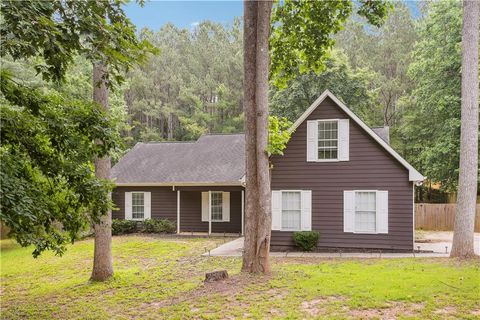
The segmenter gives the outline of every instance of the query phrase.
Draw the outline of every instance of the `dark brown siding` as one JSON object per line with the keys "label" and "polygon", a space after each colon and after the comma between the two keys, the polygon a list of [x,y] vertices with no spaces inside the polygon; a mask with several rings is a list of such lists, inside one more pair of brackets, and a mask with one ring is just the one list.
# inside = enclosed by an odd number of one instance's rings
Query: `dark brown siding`
{"label": "dark brown siding", "polygon": [[[241,193],[242,187],[180,187],[175,189],[180,191],[180,228],[181,232],[208,232],[208,222],[201,222],[201,191],[226,191],[230,192],[230,222],[212,222],[212,232],[219,232],[236,233],[241,232]],[[120,219],[124,219],[125,215],[124,209],[125,205],[125,192],[134,191],[140,191],[151,192],[151,208],[152,218],[162,219],[166,218],[176,222],[177,218],[177,191],[173,191],[171,187],[118,187],[114,189],[112,196],[115,205],[119,210],[113,211],[113,218]]]}
{"label": "dark brown siding", "polygon": [[238,187],[214,187],[207,189],[204,187],[181,187],[181,205],[180,228],[181,232],[208,232],[208,222],[201,222],[201,192],[211,190],[226,191],[230,192],[230,222],[212,222],[212,232],[219,232],[236,233],[241,232],[241,192],[242,188]]}
{"label": "dark brown siding", "polygon": [[125,192],[140,191],[151,192],[151,217],[158,219],[169,219],[176,222],[177,212],[177,195],[176,191],[172,191],[172,187],[118,187],[113,190],[112,198],[118,210],[112,212],[112,217],[118,219],[125,219]]}
{"label": "dark brown siding", "polygon": [[[350,119],[350,161],[344,162],[306,162],[306,134],[307,120],[349,118],[331,99],[327,98],[296,130],[288,144],[283,157],[273,157],[272,190],[280,190],[297,189],[312,190],[312,229],[320,232],[319,247],[328,248],[371,248],[405,250],[413,249],[413,211],[412,184],[408,178],[408,171],[359,126],[354,121]],[[343,191],[366,189],[387,190],[389,194],[389,234],[356,234],[343,232]],[[272,231],[272,248],[285,249],[293,245],[292,232]]]}

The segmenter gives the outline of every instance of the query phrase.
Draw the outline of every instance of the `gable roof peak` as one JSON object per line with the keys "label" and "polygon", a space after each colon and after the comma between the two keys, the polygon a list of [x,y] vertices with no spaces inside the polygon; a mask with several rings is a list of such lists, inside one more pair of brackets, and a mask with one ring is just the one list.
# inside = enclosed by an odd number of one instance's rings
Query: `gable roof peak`
{"label": "gable roof peak", "polygon": [[415,182],[422,182],[426,178],[421,174],[410,164],[402,157],[387,143],[378,135],[366,124],[351,110],[340,100],[332,93],[327,89],[310,105],[310,106],[295,122],[290,129],[291,133],[292,132],[297,129],[319,105],[328,97],[340,108],[355,122],[364,130],[379,144],[398,161],[409,171],[409,180]]}

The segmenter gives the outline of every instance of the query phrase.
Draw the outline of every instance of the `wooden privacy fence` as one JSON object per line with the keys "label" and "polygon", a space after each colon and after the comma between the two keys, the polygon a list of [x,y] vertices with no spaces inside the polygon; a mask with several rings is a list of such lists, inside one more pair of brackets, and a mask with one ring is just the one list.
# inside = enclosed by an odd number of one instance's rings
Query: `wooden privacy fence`
{"label": "wooden privacy fence", "polygon": [[[456,204],[439,204],[421,203],[417,203],[415,209],[415,229],[432,230],[438,230],[453,231],[454,220],[456,209]],[[480,204],[476,204],[475,232],[480,232]]]}

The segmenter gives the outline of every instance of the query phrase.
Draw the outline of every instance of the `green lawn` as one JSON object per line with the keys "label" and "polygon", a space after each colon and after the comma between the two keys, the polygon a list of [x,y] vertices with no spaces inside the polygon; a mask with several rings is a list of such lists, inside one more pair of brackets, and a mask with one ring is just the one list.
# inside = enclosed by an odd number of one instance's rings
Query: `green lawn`
{"label": "green lawn", "polygon": [[[145,236],[113,237],[115,278],[105,283],[92,283],[88,281],[92,264],[93,240],[81,241],[70,247],[63,257],[56,257],[49,253],[33,260],[30,248],[21,248],[10,240],[1,240],[1,318],[6,319],[26,319],[76,318],[80,319],[185,318],[315,318],[336,319],[349,318],[410,319],[454,319],[459,318],[480,319],[480,261],[462,262],[446,259],[327,260],[323,259],[272,259],[274,273],[270,276],[252,276],[240,274],[241,258],[200,257],[206,248],[214,248],[222,239],[169,239]],[[204,272],[226,268],[231,276],[228,281],[203,285]]]}

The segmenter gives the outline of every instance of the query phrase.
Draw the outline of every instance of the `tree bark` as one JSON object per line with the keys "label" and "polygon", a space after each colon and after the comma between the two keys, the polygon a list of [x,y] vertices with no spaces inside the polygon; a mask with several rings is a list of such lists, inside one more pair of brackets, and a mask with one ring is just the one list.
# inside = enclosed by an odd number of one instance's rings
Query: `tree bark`
{"label": "tree bark", "polygon": [[478,62],[479,56],[479,26],[480,4],[479,0],[463,1],[462,57],[461,124],[460,160],[458,194],[457,199],[457,213],[455,217],[453,243],[450,257],[470,258],[474,256],[474,227],[477,187],[478,163],[478,119],[479,87],[478,70],[479,66]]}
{"label": "tree bark", "polygon": [[271,199],[269,161],[266,151],[268,140],[268,85],[269,63],[269,37],[272,1],[244,1],[244,101],[246,152],[246,175],[245,240],[242,271],[254,273],[270,273],[269,257],[271,226]]}
{"label": "tree bark", "polygon": [[[112,243],[111,224],[111,209],[108,212],[100,217],[98,223],[94,224],[95,239],[94,250],[94,259],[91,280],[96,281],[104,281],[113,275]],[[100,62],[93,65],[93,100],[108,111],[108,92],[106,74],[107,76],[107,69],[104,63]],[[95,169],[96,177],[100,179],[110,179],[110,173],[111,163],[109,157],[95,159]],[[98,143],[102,143],[100,140]]]}
{"label": "tree bark", "polygon": [[174,128],[173,130],[174,125],[173,123],[174,119],[173,117],[173,113],[170,112],[168,115],[168,124],[167,139],[169,140],[173,140],[173,134]]}

